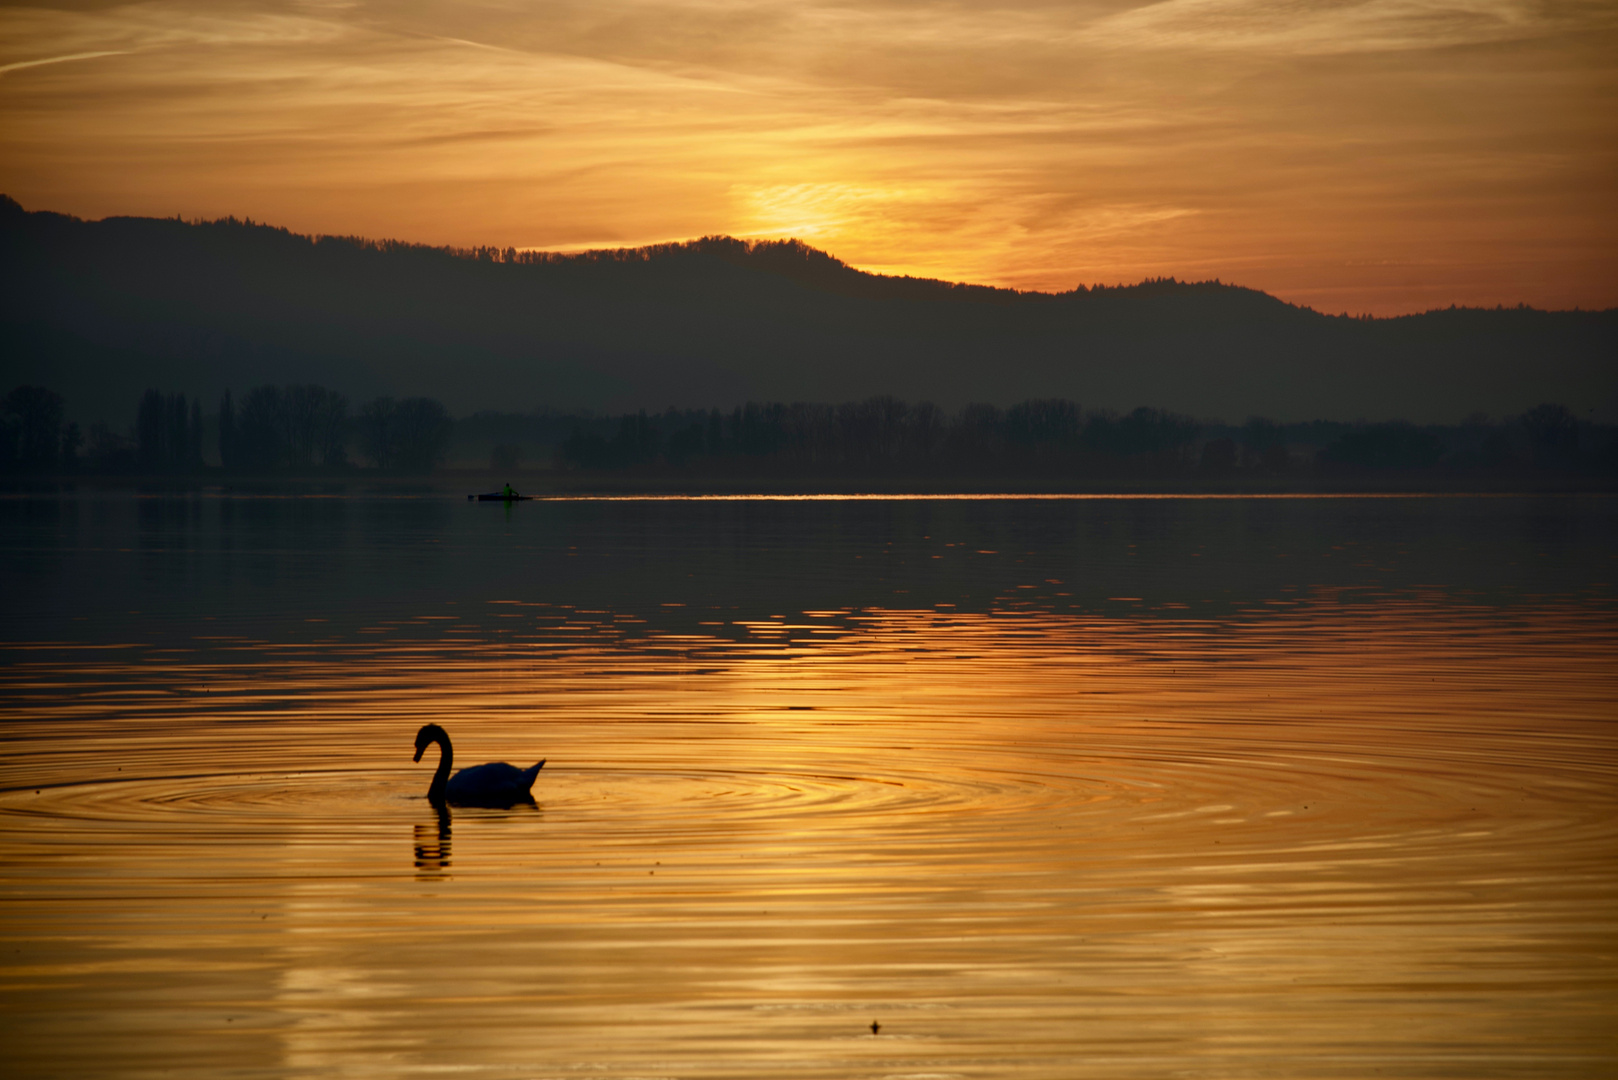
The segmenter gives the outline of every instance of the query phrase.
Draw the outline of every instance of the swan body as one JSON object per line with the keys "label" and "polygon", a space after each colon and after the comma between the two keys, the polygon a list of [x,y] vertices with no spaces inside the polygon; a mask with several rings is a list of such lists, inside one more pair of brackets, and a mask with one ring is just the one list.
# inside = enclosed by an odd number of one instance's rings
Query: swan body
{"label": "swan body", "polygon": [[520,803],[533,803],[531,788],[545,760],[525,769],[501,762],[478,765],[463,769],[451,776],[453,749],[446,731],[440,725],[428,723],[418,731],[414,761],[419,762],[428,746],[435,742],[441,747],[441,755],[427,797],[436,804],[509,808]]}

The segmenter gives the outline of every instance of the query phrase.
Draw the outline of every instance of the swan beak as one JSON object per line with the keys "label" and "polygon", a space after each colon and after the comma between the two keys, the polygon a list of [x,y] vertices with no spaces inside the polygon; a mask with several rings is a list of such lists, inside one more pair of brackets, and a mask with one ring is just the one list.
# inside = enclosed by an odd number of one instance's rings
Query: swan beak
{"label": "swan beak", "polygon": [[422,757],[425,748],[422,746],[418,746],[415,752],[413,760],[419,763]]}

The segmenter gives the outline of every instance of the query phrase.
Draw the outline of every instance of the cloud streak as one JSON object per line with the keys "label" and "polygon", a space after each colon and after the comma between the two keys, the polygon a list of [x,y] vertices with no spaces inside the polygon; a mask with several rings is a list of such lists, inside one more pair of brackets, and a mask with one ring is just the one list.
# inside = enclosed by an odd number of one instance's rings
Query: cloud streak
{"label": "cloud streak", "polygon": [[0,75],[17,70],[46,65],[64,63],[117,55],[127,55],[128,50],[104,50],[77,53],[9,63],[0,66]]}
{"label": "cloud streak", "polygon": [[1600,4],[1532,4],[1519,0],[1359,0],[1355,2],[1297,2],[1293,0],[1164,0],[1103,19],[1093,27],[1092,42],[1123,48],[1245,52],[1257,54],[1312,55],[1370,52],[1428,51],[1492,43],[1532,41],[1569,34],[1608,31],[1618,25],[1618,11]]}

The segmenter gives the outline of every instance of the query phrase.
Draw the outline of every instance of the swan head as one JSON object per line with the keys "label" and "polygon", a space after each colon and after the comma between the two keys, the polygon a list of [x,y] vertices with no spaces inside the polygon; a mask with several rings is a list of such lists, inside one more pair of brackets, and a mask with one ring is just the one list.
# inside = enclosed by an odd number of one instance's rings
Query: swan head
{"label": "swan head", "polygon": [[416,737],[414,761],[419,762],[427,746],[436,741],[441,742],[447,746],[449,742],[447,734],[440,726],[434,723],[429,723],[422,726]]}

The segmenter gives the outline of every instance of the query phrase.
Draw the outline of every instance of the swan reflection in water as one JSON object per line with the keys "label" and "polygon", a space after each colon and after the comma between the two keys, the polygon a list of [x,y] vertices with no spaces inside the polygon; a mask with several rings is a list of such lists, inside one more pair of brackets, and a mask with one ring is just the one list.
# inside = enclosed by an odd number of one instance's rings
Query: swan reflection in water
{"label": "swan reflection in water", "polygon": [[421,877],[435,877],[450,866],[451,846],[451,816],[448,806],[438,802],[434,807],[436,814],[436,828],[433,824],[417,823],[414,827],[414,864]]}
{"label": "swan reflection in water", "polygon": [[537,775],[545,763],[544,758],[526,770],[502,762],[488,763],[463,769],[451,776],[453,749],[446,731],[437,724],[428,723],[419,730],[415,742],[415,761],[419,762],[427,746],[435,742],[441,747],[441,756],[426,797],[435,804],[500,808],[510,808],[519,804],[534,805],[531,789]]}

